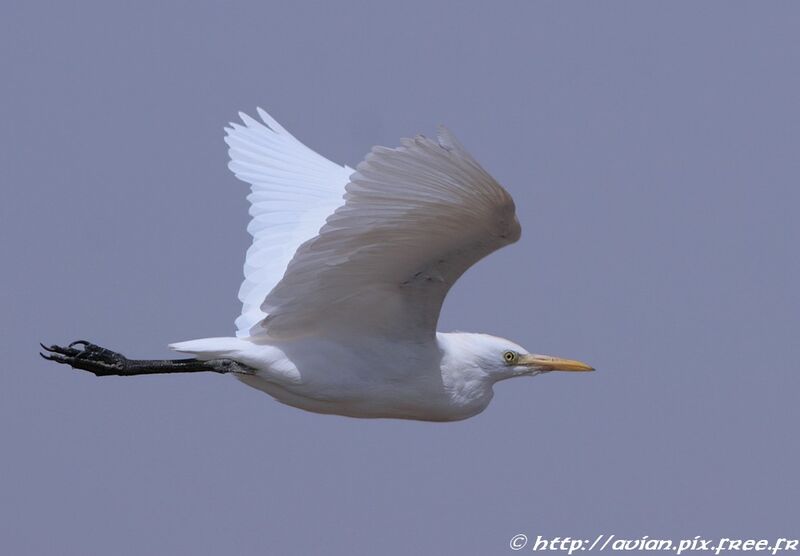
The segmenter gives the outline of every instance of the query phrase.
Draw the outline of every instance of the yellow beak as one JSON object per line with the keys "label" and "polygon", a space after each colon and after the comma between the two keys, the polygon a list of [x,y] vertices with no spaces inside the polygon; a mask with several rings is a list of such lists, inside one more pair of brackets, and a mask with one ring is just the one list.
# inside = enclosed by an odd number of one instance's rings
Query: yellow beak
{"label": "yellow beak", "polygon": [[519,357],[517,364],[535,367],[547,371],[564,371],[579,372],[594,371],[594,368],[580,361],[542,355],[527,354]]}

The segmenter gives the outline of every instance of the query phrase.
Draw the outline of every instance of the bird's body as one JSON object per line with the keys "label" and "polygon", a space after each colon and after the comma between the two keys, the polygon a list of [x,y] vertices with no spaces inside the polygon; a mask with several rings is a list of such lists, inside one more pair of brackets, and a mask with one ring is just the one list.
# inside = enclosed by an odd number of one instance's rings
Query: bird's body
{"label": "bird's body", "polygon": [[139,374],[209,370],[233,373],[242,381],[289,405],[315,412],[370,418],[398,418],[437,421],[461,420],[481,412],[493,397],[492,385],[499,380],[557,370],[592,370],[578,361],[531,354],[509,340],[482,334],[442,333],[436,330],[440,309],[450,287],[474,262],[521,237],[512,198],[443,127],[436,141],[420,136],[402,141],[399,148],[376,147],[355,170],[334,164],[302,144],[260,108],[261,123],[241,113],[244,124],[231,124],[226,138],[234,174],[252,185],[249,233],[254,237],[245,261],[245,280],[238,295],[243,304],[235,338],[210,338],[170,344],[173,349],[194,355],[196,359],[173,361],[130,361],[115,353],[82,341],[83,350],[51,346],[48,358],[100,374]]}
{"label": "bird's body", "polygon": [[438,333],[432,342],[397,342],[378,337],[364,337],[356,344],[347,339],[310,337],[282,342],[263,340],[259,343],[242,338],[212,338],[173,344],[174,349],[190,352],[207,359],[230,358],[256,370],[257,374],[237,376],[245,383],[269,394],[283,403],[313,412],[372,418],[399,418],[438,421],[460,420],[474,415],[486,408],[493,395],[492,384],[506,376],[496,375],[484,369],[473,356],[481,350],[497,346],[491,353],[502,353],[503,349],[521,348],[505,340],[486,335],[459,333]]}

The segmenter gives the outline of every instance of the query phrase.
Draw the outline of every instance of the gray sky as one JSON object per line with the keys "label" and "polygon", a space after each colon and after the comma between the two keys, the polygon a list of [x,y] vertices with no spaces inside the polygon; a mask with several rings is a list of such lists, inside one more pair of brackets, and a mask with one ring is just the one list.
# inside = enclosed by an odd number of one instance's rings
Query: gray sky
{"label": "gray sky", "polygon": [[[159,7],[28,2],[0,12],[0,180],[4,197],[0,209],[0,340],[5,358],[0,380],[0,547],[5,554],[380,554],[505,555],[512,534],[633,537],[798,536],[800,449],[797,442],[800,345],[799,257],[800,42],[796,36],[800,6],[786,2],[616,2],[404,2],[345,2],[308,4],[158,2]],[[36,343],[86,338],[136,357],[168,357],[167,342],[232,334],[247,236],[245,185],[229,175],[222,128],[240,109],[252,113],[260,104],[302,140],[335,161],[355,165],[373,144],[395,146],[399,139],[446,124],[516,199],[524,238],[470,270],[448,297],[439,327],[507,336],[531,350],[583,359],[600,369],[591,375],[557,374],[500,383],[488,411],[471,420],[450,424],[357,420],[303,413],[223,376],[173,376],[99,379],[39,360]]]}

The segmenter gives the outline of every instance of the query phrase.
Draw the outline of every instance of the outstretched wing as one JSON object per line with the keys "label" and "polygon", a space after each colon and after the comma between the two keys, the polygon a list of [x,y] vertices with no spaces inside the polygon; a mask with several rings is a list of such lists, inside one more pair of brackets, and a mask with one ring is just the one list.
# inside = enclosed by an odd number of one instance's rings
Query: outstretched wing
{"label": "outstretched wing", "polygon": [[448,131],[442,128],[436,141],[421,136],[402,141],[399,148],[375,147],[358,167],[346,187],[345,202],[328,219],[318,235],[300,246],[279,283],[267,296],[260,309],[268,315],[260,327],[253,328],[253,334],[264,333],[276,338],[288,338],[313,333],[334,336],[340,332],[383,336],[399,340],[424,341],[433,338],[443,300],[451,286],[470,266],[490,253],[519,239],[520,231],[512,198],[461,146]]}
{"label": "outstretched wing", "polygon": [[231,123],[227,129],[225,140],[229,147],[230,162],[229,167],[238,178],[250,184],[252,192],[249,196],[251,221],[247,229],[254,239],[247,253],[244,268],[245,279],[239,291],[239,298],[243,305],[241,316],[236,319],[237,336],[249,336],[251,332],[266,316],[260,307],[268,293],[281,279],[288,264],[301,244],[318,234],[326,219],[343,202],[344,188],[353,170],[345,166],[340,166],[323,157],[302,144],[264,111],[258,108],[262,123],[240,113],[243,124]]}

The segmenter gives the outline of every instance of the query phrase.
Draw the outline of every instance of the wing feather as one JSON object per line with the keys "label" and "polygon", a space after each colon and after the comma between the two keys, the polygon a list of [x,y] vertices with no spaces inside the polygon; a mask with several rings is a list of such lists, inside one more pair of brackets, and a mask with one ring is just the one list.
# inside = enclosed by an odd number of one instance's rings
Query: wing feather
{"label": "wing feather", "polygon": [[473,264],[495,250],[519,239],[520,230],[511,196],[464,149],[448,130],[441,128],[437,142],[422,136],[403,140],[398,148],[374,147],[347,183],[344,202],[328,219],[318,235],[300,245],[281,279],[259,307],[267,317],[250,332],[283,339],[311,333],[333,335],[338,333],[379,334],[400,340],[424,341],[433,337],[443,300],[453,283]]}
{"label": "wing feather", "polygon": [[345,166],[339,166],[306,147],[263,110],[258,108],[260,122],[240,112],[242,124],[232,123],[226,130],[225,140],[229,147],[229,167],[238,178],[250,184],[252,190],[249,196],[251,221],[247,229],[254,239],[247,253],[244,268],[245,279],[239,291],[239,298],[243,305],[241,316],[236,320],[237,336],[248,336],[266,316],[260,307],[268,293],[280,281],[289,262],[300,244],[317,235],[327,216],[343,203],[344,186],[353,170]]}

